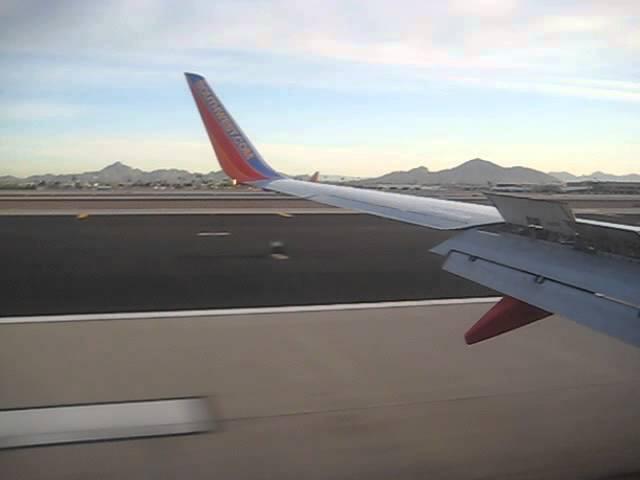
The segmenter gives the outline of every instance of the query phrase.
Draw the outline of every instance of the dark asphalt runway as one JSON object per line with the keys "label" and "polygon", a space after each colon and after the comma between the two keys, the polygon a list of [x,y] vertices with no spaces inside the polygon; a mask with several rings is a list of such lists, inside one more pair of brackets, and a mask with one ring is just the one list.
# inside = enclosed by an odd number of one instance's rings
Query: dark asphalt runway
{"label": "dark asphalt runway", "polygon": [[[450,234],[363,215],[299,215],[288,218],[272,215],[217,215],[91,216],[85,220],[64,216],[0,217],[2,268],[0,272],[1,316],[18,315],[243,307],[488,296],[495,292],[440,271],[441,258],[428,252],[431,247],[447,238]],[[277,260],[270,257],[269,241],[284,241],[289,259]],[[229,236],[198,236],[199,232],[230,232]]]}
{"label": "dark asphalt runway", "polygon": [[21,199],[4,199],[0,197],[0,210],[6,210],[19,209],[27,212],[31,210],[41,210],[53,211],[61,209],[74,209],[78,211],[97,209],[103,210],[116,209],[190,209],[222,207],[226,209],[243,208],[306,208],[323,209],[332,208],[307,200],[292,198],[250,198],[220,198],[214,200],[210,198],[202,198],[198,196],[189,197],[167,198],[167,196],[162,196],[158,198],[148,198],[136,199],[131,197],[115,198],[106,197],[70,199],[70,197],[60,197]]}

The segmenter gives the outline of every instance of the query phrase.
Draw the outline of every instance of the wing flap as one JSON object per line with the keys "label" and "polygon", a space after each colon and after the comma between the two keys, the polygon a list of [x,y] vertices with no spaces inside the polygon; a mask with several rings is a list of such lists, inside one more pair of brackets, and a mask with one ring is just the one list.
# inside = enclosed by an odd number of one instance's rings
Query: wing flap
{"label": "wing flap", "polygon": [[640,263],[619,257],[584,252],[567,245],[539,240],[518,235],[478,231],[469,231],[451,238],[433,248],[433,252],[446,256],[452,251],[461,252],[474,257],[481,258],[538,276],[543,279],[549,279],[573,286],[579,289],[600,294],[626,303],[635,304],[640,302]]}
{"label": "wing flap", "polygon": [[[637,292],[640,280],[640,266],[622,259],[607,257],[605,261],[597,255],[574,251],[569,247],[558,245],[543,245],[544,250],[539,249],[544,242],[530,240],[531,244],[519,242],[513,243],[510,235],[487,234],[483,232],[473,231],[457,236],[434,249],[447,256],[443,268],[447,271],[502,292],[545,311],[557,313],[598,331],[640,347],[640,318]],[[516,239],[525,242],[529,239]]]}

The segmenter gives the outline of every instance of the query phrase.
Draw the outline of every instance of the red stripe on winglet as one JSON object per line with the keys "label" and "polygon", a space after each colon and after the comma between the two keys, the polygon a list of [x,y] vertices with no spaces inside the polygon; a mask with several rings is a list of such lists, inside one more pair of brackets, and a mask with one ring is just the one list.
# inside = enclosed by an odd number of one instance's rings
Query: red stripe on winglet
{"label": "red stripe on winglet", "polygon": [[509,296],[506,296],[496,304],[477,322],[466,332],[465,337],[466,343],[470,345],[496,336],[526,325],[552,315],[549,312]]}
{"label": "red stripe on winglet", "polygon": [[199,92],[196,90],[194,85],[190,83],[189,85],[211,142],[219,162],[226,174],[240,182],[255,181],[267,178],[255,170],[245,161],[241,157],[234,145],[217,121],[212,115]]}

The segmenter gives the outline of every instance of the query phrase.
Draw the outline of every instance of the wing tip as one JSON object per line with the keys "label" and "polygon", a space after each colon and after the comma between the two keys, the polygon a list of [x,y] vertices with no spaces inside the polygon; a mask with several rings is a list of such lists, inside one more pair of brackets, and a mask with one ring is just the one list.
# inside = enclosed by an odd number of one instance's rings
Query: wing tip
{"label": "wing tip", "polygon": [[203,80],[205,79],[202,75],[190,72],[184,72],[184,74],[188,82],[193,83],[197,81]]}
{"label": "wing tip", "polygon": [[227,175],[241,183],[245,183],[278,178],[283,178],[266,163],[226,109],[208,84],[204,76],[190,72],[184,72],[185,77],[199,111],[206,130],[220,165]]}

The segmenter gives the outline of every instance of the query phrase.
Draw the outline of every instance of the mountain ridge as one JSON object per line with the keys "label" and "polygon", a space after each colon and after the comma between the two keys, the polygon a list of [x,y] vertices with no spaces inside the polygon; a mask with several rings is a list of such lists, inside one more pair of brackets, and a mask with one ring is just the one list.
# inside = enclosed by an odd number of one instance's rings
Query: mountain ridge
{"label": "mountain ridge", "polygon": [[640,182],[640,174],[635,173],[619,175],[611,174],[600,171],[596,171],[587,175],[575,175],[565,171],[559,171],[555,172],[548,172],[548,174],[557,178],[564,182],[591,181],[608,181],[631,182]]}
{"label": "mountain ridge", "polygon": [[485,185],[489,183],[502,183],[547,184],[562,183],[557,178],[537,170],[521,166],[509,167],[503,167],[486,160],[476,158],[451,168],[432,172],[426,167],[419,167],[406,171],[398,171],[365,180],[359,183],[366,184],[376,183],[435,185],[460,184],[477,185]]}
{"label": "mountain ridge", "polygon": [[[352,183],[362,185],[381,184],[432,185],[451,185],[455,184],[482,185],[501,183],[534,184],[554,184],[573,181],[633,181],[640,182],[640,174],[616,175],[599,172],[594,172],[589,175],[578,176],[565,171],[545,172],[521,166],[504,167],[480,158],[475,158],[452,168],[434,171],[425,166],[420,166],[405,170],[398,170],[376,177],[352,180]],[[0,184],[28,183],[33,184],[74,184],[91,185],[100,184],[104,185],[133,184],[143,185],[152,184],[166,184],[177,185],[219,183],[229,179],[223,171],[212,171],[208,173],[199,173],[175,168],[146,171],[116,161],[99,170],[73,174],[39,174],[21,178],[11,175],[0,176]],[[292,178],[306,179],[307,175],[297,175]],[[340,176],[320,175],[327,178]]]}
{"label": "mountain ridge", "polygon": [[24,178],[9,176],[0,177],[0,183],[14,183],[18,181],[37,184],[44,183],[51,184],[55,183],[64,184],[78,183],[83,184],[102,184],[106,185],[123,184],[187,184],[196,182],[205,183],[222,181],[229,178],[221,171],[212,171],[208,173],[195,173],[180,169],[158,169],[150,171],[146,171],[126,165],[120,161],[116,161],[100,170],[67,174],[50,174],[52,173],[34,175]]}

